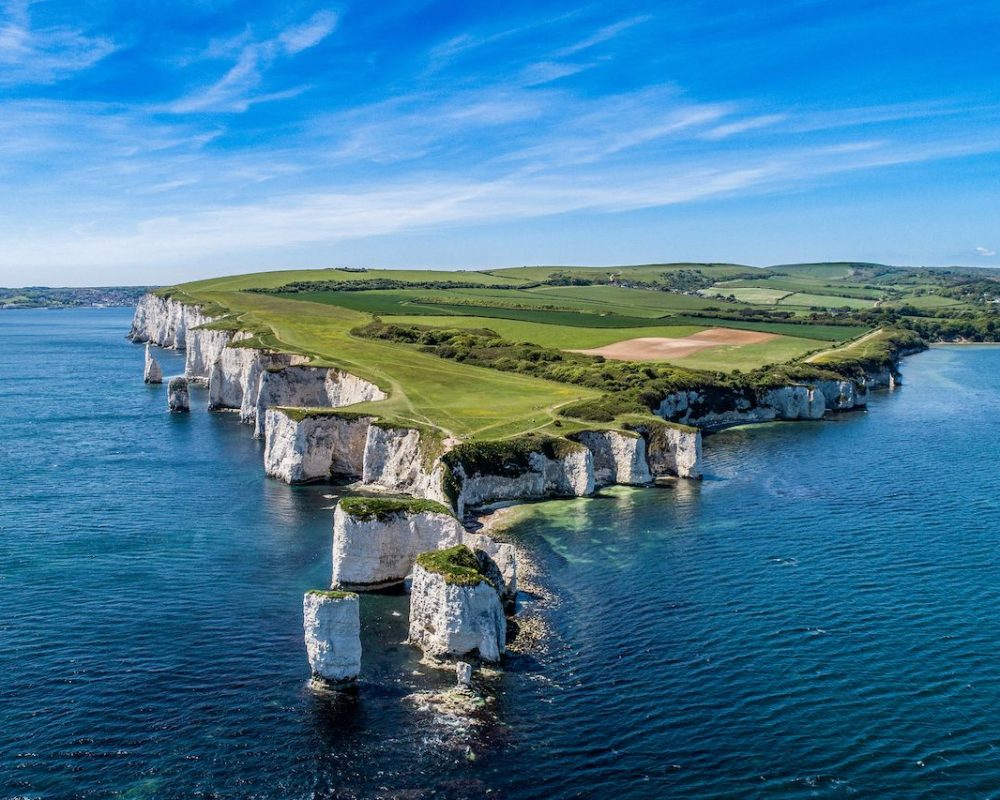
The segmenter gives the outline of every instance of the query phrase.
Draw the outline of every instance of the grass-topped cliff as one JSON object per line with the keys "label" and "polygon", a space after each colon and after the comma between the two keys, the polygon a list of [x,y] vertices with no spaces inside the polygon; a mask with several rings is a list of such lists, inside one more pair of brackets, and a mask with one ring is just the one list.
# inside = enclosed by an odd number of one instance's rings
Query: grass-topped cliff
{"label": "grass-topped cliff", "polygon": [[[431,438],[478,442],[523,436],[562,437],[584,427],[625,427],[647,418],[663,393],[689,389],[704,390],[723,401],[735,391],[744,395],[785,383],[827,379],[874,366],[919,342],[916,331],[966,313],[974,316],[967,327],[987,331],[987,316],[993,313],[992,277],[853,264],[797,265],[764,270],[725,264],[671,264],[624,267],[536,267],[484,271],[314,270],[260,273],[199,281],[159,290],[158,294],[201,307],[218,320],[209,327],[250,332],[241,346],[272,348],[308,356],[313,364],[341,368],[375,383],[389,395],[387,400],[357,405],[342,413],[372,414],[385,424],[419,428]],[[928,317],[925,309],[938,309],[943,318]]]}
{"label": "grass-topped cliff", "polygon": [[474,553],[467,546],[459,544],[446,549],[423,553],[417,556],[416,563],[429,572],[441,575],[446,583],[461,586],[475,586],[483,582],[493,585],[489,577],[483,572],[480,564]]}

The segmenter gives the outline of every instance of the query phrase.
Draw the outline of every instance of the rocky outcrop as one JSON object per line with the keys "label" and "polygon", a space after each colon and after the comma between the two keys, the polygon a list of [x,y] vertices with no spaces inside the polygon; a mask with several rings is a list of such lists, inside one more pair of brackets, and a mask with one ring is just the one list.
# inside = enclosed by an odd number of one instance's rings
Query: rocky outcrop
{"label": "rocky outcrop", "polygon": [[697,428],[652,419],[647,421],[626,423],[626,428],[634,435],[640,436],[644,444],[645,462],[652,479],[672,476],[687,478],[701,478],[702,433]]}
{"label": "rocky outcrop", "polygon": [[443,506],[432,501],[359,497],[340,500],[334,515],[332,563],[332,585],[339,588],[360,589],[375,589],[402,582],[411,572],[419,553],[441,550],[461,544],[483,553],[499,571],[499,578],[493,583],[505,599],[513,599],[517,589],[516,557],[513,546],[496,542],[486,535],[467,532],[459,521]]}
{"label": "rocky outcrop", "polygon": [[209,371],[209,410],[228,409],[239,410],[241,421],[250,424],[255,424],[262,376],[271,370],[279,370],[292,364],[294,358],[291,354],[274,352],[245,344],[251,334],[241,333],[235,335],[228,346],[224,348]]}
{"label": "rocky outcrop", "polygon": [[265,450],[264,461],[266,474],[288,483],[301,483],[335,477],[356,478],[362,476],[368,429],[373,417],[345,413],[338,414],[316,409],[296,409],[272,408],[265,411]]}
{"label": "rocky outcrop", "polygon": [[448,504],[443,487],[444,467],[437,459],[442,448],[441,442],[432,432],[374,422],[368,428],[363,462],[362,483],[366,486],[388,492],[425,498]]}
{"label": "rocky outcrop", "polygon": [[610,430],[584,431],[569,437],[583,445],[590,451],[593,464],[594,482],[596,486],[605,486],[617,484],[632,485],[642,485],[651,482],[652,478],[647,460],[645,439],[639,433]]}
{"label": "rocky outcrop", "polygon": [[501,501],[555,497],[585,496],[593,493],[595,486],[592,452],[584,445],[566,440],[544,439],[529,436],[501,442],[459,444],[441,459],[446,466],[445,488],[459,516],[463,516],[467,508],[487,506]]}
{"label": "rocky outcrop", "polygon": [[813,385],[795,384],[763,390],[757,396],[747,393],[735,393],[724,403],[715,402],[705,393],[692,390],[676,392],[666,396],[655,411],[657,415],[669,420],[702,428],[718,428],[733,425],[781,420],[813,420],[822,418],[828,409],[828,402],[840,403],[839,408],[846,408],[846,398],[851,395],[845,395],[839,382],[835,382],[838,388],[829,387],[831,396],[829,401],[826,392]]}
{"label": "rocky outcrop", "polygon": [[147,341],[145,348],[144,377],[144,382],[148,384],[158,384],[162,383],[163,377],[162,371],[159,364],[152,354],[149,343]]}
{"label": "rocky outcrop", "polygon": [[312,367],[294,363],[280,368],[267,368],[260,375],[260,381],[257,389],[253,417],[255,424],[255,436],[263,437],[267,408],[277,406],[307,408],[335,408],[363,402],[386,399],[386,394],[375,385],[352,374],[335,369]]}
{"label": "rocky outcrop", "polygon": [[189,380],[207,384],[210,377],[213,365],[218,361],[225,349],[234,338],[237,332],[232,330],[223,330],[209,329],[202,327],[196,327],[186,330],[185,361],[185,374]]}
{"label": "rocky outcrop", "polygon": [[360,613],[358,595],[346,592],[315,590],[305,593],[303,603],[304,631],[306,648],[313,678],[322,682],[334,684],[352,681],[359,675],[361,662]]}
{"label": "rocky outcrop", "polygon": [[187,334],[190,329],[210,322],[213,318],[206,317],[199,306],[182,303],[175,299],[151,293],[145,295],[139,300],[128,337],[135,342],[146,342],[166,348],[184,349],[187,341]]}
{"label": "rocky outcrop", "polygon": [[168,407],[171,412],[190,412],[190,407],[189,388],[187,379],[181,376],[171,378],[168,384]]}
{"label": "rocky outcrop", "polygon": [[498,592],[483,573],[476,557],[467,547],[461,545],[442,551],[420,554],[415,564],[410,598],[409,641],[418,646],[427,654],[437,657],[466,655],[475,652],[484,661],[498,661],[505,651],[506,621]]}

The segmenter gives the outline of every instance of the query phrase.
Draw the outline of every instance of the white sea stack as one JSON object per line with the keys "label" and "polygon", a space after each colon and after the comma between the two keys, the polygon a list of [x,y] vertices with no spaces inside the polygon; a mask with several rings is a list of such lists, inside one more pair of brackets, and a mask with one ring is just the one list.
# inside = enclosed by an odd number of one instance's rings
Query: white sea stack
{"label": "white sea stack", "polygon": [[505,651],[506,623],[499,593],[482,572],[477,556],[463,544],[452,548],[419,555],[414,568],[410,602],[409,641],[418,646],[427,654],[437,657],[476,654],[485,661],[498,661]]}
{"label": "white sea stack", "polygon": [[517,573],[516,554],[513,545],[495,542],[489,535],[467,531],[446,507],[433,501],[397,498],[352,497],[341,500],[335,510],[332,555],[332,585],[338,588],[354,590],[378,589],[402,581],[412,572],[416,559],[421,553],[445,549],[462,543],[483,556],[498,574],[490,577],[505,602],[513,602],[517,591]]}
{"label": "white sea stack", "polygon": [[190,411],[190,403],[188,382],[187,378],[181,376],[171,378],[168,384],[168,407],[171,412],[186,412]]}
{"label": "white sea stack", "polygon": [[346,592],[313,590],[305,593],[303,603],[305,643],[313,678],[330,683],[340,683],[356,679],[360,672],[361,656],[359,597],[355,594]]}
{"label": "white sea stack", "polygon": [[145,346],[144,382],[148,384],[161,384],[163,378],[162,371],[156,359],[153,357],[148,341]]}

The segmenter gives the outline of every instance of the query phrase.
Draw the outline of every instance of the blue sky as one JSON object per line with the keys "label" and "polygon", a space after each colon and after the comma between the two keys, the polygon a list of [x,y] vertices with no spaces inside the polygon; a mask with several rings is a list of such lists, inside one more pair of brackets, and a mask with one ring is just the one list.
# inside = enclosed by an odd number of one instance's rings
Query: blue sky
{"label": "blue sky", "polygon": [[540,3],[536,2],[224,2],[119,3],[88,0],[0,1],[0,285],[160,283],[254,269],[340,265],[466,267],[558,263],[595,264],[701,260],[762,264],[855,258],[893,263],[999,265],[1000,237],[1000,2],[885,1]]}

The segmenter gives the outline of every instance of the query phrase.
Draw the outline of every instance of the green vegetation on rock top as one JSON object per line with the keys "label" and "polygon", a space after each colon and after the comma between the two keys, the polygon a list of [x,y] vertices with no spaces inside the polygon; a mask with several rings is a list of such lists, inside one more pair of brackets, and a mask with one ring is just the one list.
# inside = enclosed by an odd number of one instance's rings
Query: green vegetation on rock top
{"label": "green vegetation on rock top", "polygon": [[474,586],[484,582],[492,586],[493,584],[481,571],[479,563],[474,553],[466,545],[457,545],[443,550],[426,552],[417,556],[416,563],[427,571],[442,575],[446,583],[454,585],[467,586]]}
{"label": "green vegetation on rock top", "polygon": [[442,504],[434,501],[422,499],[399,498],[359,497],[343,497],[339,502],[339,506],[345,513],[358,520],[367,521],[375,520],[382,521],[387,521],[401,514],[435,513],[453,516],[453,512]]}
{"label": "green vegetation on rock top", "polygon": [[313,595],[323,597],[329,599],[338,600],[358,597],[357,593],[337,590],[322,590],[314,589],[306,592],[307,595]]}

